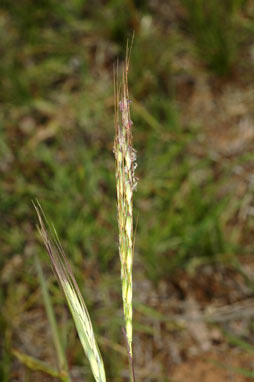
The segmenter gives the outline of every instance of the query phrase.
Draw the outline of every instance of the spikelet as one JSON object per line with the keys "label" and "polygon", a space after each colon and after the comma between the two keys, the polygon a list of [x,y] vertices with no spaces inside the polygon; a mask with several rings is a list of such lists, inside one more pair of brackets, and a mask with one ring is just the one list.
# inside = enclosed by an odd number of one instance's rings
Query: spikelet
{"label": "spikelet", "polygon": [[86,306],[80,291],[70,267],[69,261],[68,261],[54,227],[52,236],[51,232],[46,228],[48,225],[45,216],[38,201],[34,206],[38,216],[39,222],[38,230],[43,240],[51,261],[54,270],[65,295],[67,301],[82,345],[86,355],[90,363],[93,374],[96,382],[106,382],[106,378],[103,361],[97,344],[96,342],[92,325]]}
{"label": "spikelet", "polygon": [[119,238],[119,250],[121,266],[121,271],[122,293],[126,333],[130,355],[132,356],[132,334],[133,330],[132,325],[132,273],[134,249],[133,242],[133,193],[137,183],[134,172],[136,167],[136,152],[132,146],[132,122],[130,116],[130,102],[128,92],[128,79],[129,57],[130,51],[127,46],[126,58],[122,70],[122,77],[120,83],[118,80],[118,67],[115,73],[114,78],[115,102],[115,138],[113,151],[115,156],[116,164],[116,178],[117,200],[118,216]]}

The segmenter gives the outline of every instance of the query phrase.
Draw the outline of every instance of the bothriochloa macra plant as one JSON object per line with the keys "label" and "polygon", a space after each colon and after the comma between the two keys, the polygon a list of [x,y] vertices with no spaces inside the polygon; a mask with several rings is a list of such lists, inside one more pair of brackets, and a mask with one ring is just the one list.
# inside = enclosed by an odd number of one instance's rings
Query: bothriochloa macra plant
{"label": "bothriochloa macra plant", "polygon": [[[115,110],[115,129],[114,152],[116,163],[116,180],[119,238],[119,251],[121,266],[121,276],[123,307],[125,326],[123,330],[128,352],[130,368],[130,378],[134,382],[133,349],[132,338],[133,334],[132,315],[132,297],[133,293],[132,280],[133,257],[134,253],[133,226],[133,193],[136,187],[137,181],[134,174],[136,166],[136,153],[132,146],[132,122],[130,116],[130,102],[128,92],[128,77],[130,50],[127,45],[125,62],[123,63],[121,76],[118,75],[118,64],[114,74]],[[98,347],[89,314],[65,253],[58,237],[55,229],[49,225],[41,206],[37,200],[34,205],[39,221],[38,229],[50,258],[53,268],[66,299],[74,321],[79,337],[85,353],[88,359],[96,382],[106,382],[106,377],[103,360]]]}

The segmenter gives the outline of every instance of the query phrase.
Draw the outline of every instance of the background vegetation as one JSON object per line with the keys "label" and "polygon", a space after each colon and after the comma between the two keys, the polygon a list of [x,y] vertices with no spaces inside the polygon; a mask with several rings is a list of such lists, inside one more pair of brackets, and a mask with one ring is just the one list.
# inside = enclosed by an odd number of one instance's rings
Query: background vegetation
{"label": "background vegetation", "polygon": [[[36,232],[36,219],[31,200],[38,198],[54,223],[71,262],[99,334],[109,380],[121,381],[128,361],[121,353],[121,296],[120,292],[113,147],[113,91],[112,68],[117,59],[124,57],[126,41],[135,29],[135,39],[131,59],[130,84],[134,139],[134,145],[138,152],[138,189],[135,195],[136,233],[136,300],[137,312],[137,355],[141,352],[142,344],[154,339],[151,324],[142,322],[142,314],[152,318],[152,312],[143,311],[151,296],[157,296],[173,282],[177,284],[178,271],[197,272],[205,264],[227,264],[239,268],[242,256],[253,253],[253,170],[254,166],[253,101],[254,55],[253,51],[254,13],[252,0],[206,0],[136,1],[132,0],[88,1],[23,0],[18,2],[2,0],[0,14],[0,53],[1,106],[0,113],[1,193],[0,200],[1,286],[0,299],[2,310],[0,326],[4,336],[0,341],[2,359],[0,369],[1,381],[31,381],[35,376],[30,369],[21,365],[13,355],[13,348],[54,365],[54,350],[52,345],[34,261],[36,254],[42,258],[49,289],[67,349],[67,358],[75,381],[89,371],[69,320],[61,293],[57,288],[48,265],[47,257]],[[155,377],[140,373],[148,380],[167,380],[169,373],[168,349],[161,350],[161,357],[157,357],[155,347],[151,352],[160,366]],[[139,370],[145,370],[147,361],[138,356]]]}

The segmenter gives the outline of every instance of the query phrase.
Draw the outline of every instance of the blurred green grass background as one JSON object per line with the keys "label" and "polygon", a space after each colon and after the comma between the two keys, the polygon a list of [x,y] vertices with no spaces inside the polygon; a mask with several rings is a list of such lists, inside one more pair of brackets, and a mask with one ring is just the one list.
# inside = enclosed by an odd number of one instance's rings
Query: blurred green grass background
{"label": "blurred green grass background", "polygon": [[[45,266],[53,301],[61,312],[63,299],[46,264],[46,255],[36,232],[36,220],[31,200],[38,198],[56,228],[87,299],[97,330],[118,343],[121,321],[119,275],[113,145],[113,118],[114,108],[112,70],[117,58],[124,58],[126,42],[135,29],[135,38],[131,58],[130,81],[134,143],[138,153],[138,189],[135,195],[136,233],[136,267],[139,277],[150,280],[156,288],[161,279],[169,282],[171,275],[179,269],[195,270],[198,265],[205,263],[235,261],[237,255],[251,253],[250,237],[253,232],[253,222],[249,217],[243,224],[239,217],[243,201],[229,184],[232,178],[232,168],[254,160],[253,150],[217,160],[205,139],[206,126],[198,122],[188,111],[189,91],[203,76],[218,87],[251,78],[251,72],[245,71],[254,30],[253,25],[253,6],[246,0],[199,0],[147,1],[137,0],[87,1],[25,0],[14,2],[2,0],[0,14],[0,73],[1,85],[0,104],[0,163],[1,181],[0,225],[2,290],[0,296],[1,305],[5,304],[0,324],[6,335],[2,345],[3,360],[1,366],[2,380],[7,381],[12,372],[10,349],[23,341],[15,338],[15,331],[20,330],[20,316],[34,304],[39,292],[37,276],[33,266],[36,253],[45,258]],[[121,366],[118,354],[104,356],[110,380],[120,380]],[[73,337],[68,343],[73,352],[72,364],[83,363],[82,350],[75,348]],[[99,295],[96,308],[94,302],[94,294]]]}

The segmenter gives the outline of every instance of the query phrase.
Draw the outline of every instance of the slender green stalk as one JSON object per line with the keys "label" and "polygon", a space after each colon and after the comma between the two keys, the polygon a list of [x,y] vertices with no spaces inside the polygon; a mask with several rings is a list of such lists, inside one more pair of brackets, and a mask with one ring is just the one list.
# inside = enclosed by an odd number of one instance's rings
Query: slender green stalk
{"label": "slender green stalk", "polygon": [[21,363],[22,363],[31,370],[38,371],[40,371],[60,380],[62,382],[66,382],[66,375],[62,375],[62,373],[57,370],[49,365],[45,362],[43,362],[31,356],[29,356],[13,348],[12,353]]}
{"label": "slender green stalk", "polygon": [[133,192],[136,187],[137,181],[134,174],[136,163],[136,153],[132,146],[132,122],[130,116],[130,103],[128,89],[129,51],[127,46],[126,60],[123,65],[122,72],[122,77],[120,83],[118,80],[118,69],[116,72],[114,81],[115,95],[115,132],[114,151],[116,163],[116,178],[117,200],[118,215],[119,237],[119,250],[121,265],[122,294],[126,332],[127,341],[130,355],[132,356],[132,334],[133,330],[132,325],[132,275],[134,248],[133,239]]}
{"label": "slender green stalk", "polygon": [[63,347],[58,328],[56,319],[47,286],[46,280],[45,280],[41,264],[39,259],[36,255],[35,262],[36,266],[43,297],[44,302],[47,314],[51,329],[53,340],[55,347],[58,360],[59,369],[62,373],[62,374],[66,376],[66,381],[70,382],[71,380],[69,376],[67,358],[66,360],[65,354],[64,347]]}
{"label": "slender green stalk", "polygon": [[53,227],[53,238],[51,232],[47,230],[48,224],[40,204],[37,202],[34,206],[38,216],[39,222],[38,229],[50,257],[53,268],[64,293],[70,309],[81,343],[89,361],[96,382],[106,382],[106,378],[103,361],[96,341],[91,321],[86,306],[67,259],[56,232]]}

